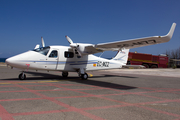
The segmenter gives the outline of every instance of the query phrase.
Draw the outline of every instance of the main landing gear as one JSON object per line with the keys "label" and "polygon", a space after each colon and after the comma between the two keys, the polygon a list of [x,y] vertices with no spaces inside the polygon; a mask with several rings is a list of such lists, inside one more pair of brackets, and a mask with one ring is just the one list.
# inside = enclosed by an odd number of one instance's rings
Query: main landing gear
{"label": "main landing gear", "polygon": [[[88,76],[88,74],[87,73],[81,74],[83,73],[78,72],[79,77],[84,80],[87,80]],[[68,72],[62,72],[62,77],[66,78],[67,76],[68,78]]]}
{"label": "main landing gear", "polygon": [[89,74],[85,73],[85,69],[81,68],[80,68],[78,72],[78,73],[81,78],[81,79],[86,80],[87,80],[88,76],[88,75]]}
{"label": "main landing gear", "polygon": [[21,80],[25,80],[26,78],[26,76],[24,72],[23,71],[20,75],[19,73],[19,79]]}
{"label": "main landing gear", "polygon": [[82,74],[81,75],[81,79],[86,80],[87,80],[88,76],[88,74],[86,73]]}

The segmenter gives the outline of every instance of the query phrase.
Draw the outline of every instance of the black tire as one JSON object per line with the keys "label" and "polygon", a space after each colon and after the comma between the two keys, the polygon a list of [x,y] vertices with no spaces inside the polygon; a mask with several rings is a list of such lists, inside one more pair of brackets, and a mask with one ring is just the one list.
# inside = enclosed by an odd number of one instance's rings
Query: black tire
{"label": "black tire", "polygon": [[158,66],[156,65],[152,65],[151,68],[158,68]]}
{"label": "black tire", "polygon": [[143,66],[146,66],[144,67],[149,68],[149,65],[147,64],[143,64]]}
{"label": "black tire", "polygon": [[88,78],[88,74],[86,72],[85,74],[81,74],[81,78],[84,80],[87,80]]}
{"label": "black tire", "polygon": [[68,77],[68,72],[62,72],[62,76],[64,77]]}
{"label": "black tire", "polygon": [[25,80],[26,79],[26,75],[22,73],[20,74],[19,75],[19,79],[21,80]]}

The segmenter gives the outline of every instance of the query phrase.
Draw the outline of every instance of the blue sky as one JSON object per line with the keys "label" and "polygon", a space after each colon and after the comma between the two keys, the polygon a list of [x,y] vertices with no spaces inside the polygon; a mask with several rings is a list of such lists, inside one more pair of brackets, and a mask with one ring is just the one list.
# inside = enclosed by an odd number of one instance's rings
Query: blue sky
{"label": "blue sky", "polygon": [[[64,45],[68,46],[69,44],[65,38],[65,35],[68,35],[74,42],[81,43],[90,43],[94,44],[101,43],[137,38],[167,34],[173,22],[176,22],[177,24],[173,37],[170,42],[161,44],[138,48],[133,49],[129,50],[132,52],[136,51],[140,53],[146,53],[158,55],[158,54],[165,53],[166,50],[170,50],[179,48],[180,46],[180,2],[179,0],[109,0],[0,0],[0,58],[6,57],[10,57],[17,54],[30,50],[34,48],[36,44],[41,44],[41,36],[43,36],[46,45]],[[113,57],[114,52],[105,52],[102,57]]]}

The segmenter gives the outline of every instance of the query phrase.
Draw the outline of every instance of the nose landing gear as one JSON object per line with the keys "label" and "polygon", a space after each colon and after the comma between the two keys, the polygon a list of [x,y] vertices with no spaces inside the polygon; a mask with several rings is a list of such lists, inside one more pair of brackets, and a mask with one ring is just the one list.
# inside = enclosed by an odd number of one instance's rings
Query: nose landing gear
{"label": "nose landing gear", "polygon": [[21,80],[25,80],[26,78],[26,76],[24,72],[23,71],[20,75],[19,73],[19,79]]}

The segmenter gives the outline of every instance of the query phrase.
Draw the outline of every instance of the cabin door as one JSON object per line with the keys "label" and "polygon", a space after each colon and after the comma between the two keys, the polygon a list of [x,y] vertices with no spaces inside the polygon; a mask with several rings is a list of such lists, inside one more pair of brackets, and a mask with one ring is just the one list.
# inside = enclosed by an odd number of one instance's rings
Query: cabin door
{"label": "cabin door", "polygon": [[49,70],[56,70],[57,68],[59,58],[59,54],[58,50],[54,49],[52,49],[47,56],[46,61],[46,68]]}

